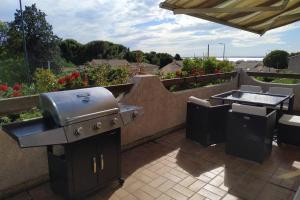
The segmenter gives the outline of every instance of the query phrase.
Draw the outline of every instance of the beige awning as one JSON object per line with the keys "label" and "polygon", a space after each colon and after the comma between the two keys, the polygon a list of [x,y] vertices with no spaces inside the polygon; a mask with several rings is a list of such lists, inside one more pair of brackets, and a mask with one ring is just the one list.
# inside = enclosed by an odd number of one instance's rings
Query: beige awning
{"label": "beige awning", "polygon": [[268,30],[283,26],[298,21],[300,18],[300,0],[166,0],[160,4],[161,8],[167,9],[172,11],[176,14],[185,14],[229,26],[263,35]]}

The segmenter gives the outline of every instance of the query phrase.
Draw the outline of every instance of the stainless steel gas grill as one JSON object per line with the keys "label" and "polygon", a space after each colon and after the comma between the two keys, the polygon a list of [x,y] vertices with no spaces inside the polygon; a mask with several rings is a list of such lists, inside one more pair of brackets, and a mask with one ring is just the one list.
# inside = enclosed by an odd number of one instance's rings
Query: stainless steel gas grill
{"label": "stainless steel gas grill", "polygon": [[104,88],[98,87],[92,88],[46,93],[40,95],[40,104],[43,114],[43,118],[23,122],[19,122],[5,125],[1,128],[15,139],[21,147],[26,147],[47,146],[49,171],[51,185],[54,191],[63,195],[67,198],[80,198],[113,180],[118,179],[122,185],[121,172],[121,159],[120,155],[121,151],[120,128],[134,120],[137,116],[142,114],[143,111],[141,107],[119,104],[110,91]]}

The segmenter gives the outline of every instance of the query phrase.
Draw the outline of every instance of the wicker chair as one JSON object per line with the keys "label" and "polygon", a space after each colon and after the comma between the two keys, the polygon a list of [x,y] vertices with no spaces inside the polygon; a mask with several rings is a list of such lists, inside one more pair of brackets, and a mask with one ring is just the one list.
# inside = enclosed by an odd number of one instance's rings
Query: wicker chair
{"label": "wicker chair", "polygon": [[[294,99],[294,93],[292,88],[275,87],[270,87],[268,92],[269,94],[282,95],[287,95],[291,97],[285,101],[284,100],[283,107],[283,111],[287,112],[291,112],[293,111]],[[276,110],[280,109],[280,106],[279,106],[275,108],[278,109]]]}
{"label": "wicker chair", "polygon": [[272,140],[273,132],[276,122],[276,111],[272,111],[268,113],[266,107],[260,107],[237,104],[233,103],[232,106],[232,110],[229,112],[228,119],[226,135],[226,153],[250,160],[262,163],[265,157],[271,153],[272,147]]}
{"label": "wicker chair", "polygon": [[225,142],[225,134],[226,118],[229,108],[230,110],[230,105],[222,105],[212,106],[208,101],[200,99],[194,97],[190,97],[187,103],[186,129],[186,137],[199,143],[204,146],[208,146],[212,144],[220,143]]}
{"label": "wicker chair", "polygon": [[262,88],[260,86],[246,85],[241,85],[240,87],[240,91],[249,92],[253,92],[260,93],[262,92]]}

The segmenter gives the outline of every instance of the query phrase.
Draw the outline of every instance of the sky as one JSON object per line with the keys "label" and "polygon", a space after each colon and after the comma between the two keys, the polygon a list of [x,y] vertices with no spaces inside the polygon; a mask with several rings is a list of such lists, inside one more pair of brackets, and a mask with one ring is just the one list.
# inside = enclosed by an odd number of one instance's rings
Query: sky
{"label": "sky", "polygon": [[[128,47],[132,50],[141,50],[147,52],[153,51],[160,52],[166,52],[172,54],[178,53],[182,56],[186,57],[191,56],[201,56],[207,52],[207,45],[210,44],[210,55],[217,56],[222,56],[223,46],[218,43],[226,43],[226,57],[243,56],[263,56],[272,50],[277,49],[281,49],[290,52],[295,52],[300,51],[300,42],[299,38],[300,26],[300,22],[269,31],[265,35],[261,36],[233,28],[184,15],[175,15],[170,11],[159,8],[159,3],[163,0],[52,0],[23,0],[23,5],[30,5],[36,3],[37,7],[47,14],[47,20],[53,27],[54,33],[63,39],[72,38],[82,43],[86,43],[93,40],[105,40],[124,45]],[[0,7],[0,20],[5,21],[9,21],[13,20],[15,10],[19,8],[19,0],[1,0]]]}

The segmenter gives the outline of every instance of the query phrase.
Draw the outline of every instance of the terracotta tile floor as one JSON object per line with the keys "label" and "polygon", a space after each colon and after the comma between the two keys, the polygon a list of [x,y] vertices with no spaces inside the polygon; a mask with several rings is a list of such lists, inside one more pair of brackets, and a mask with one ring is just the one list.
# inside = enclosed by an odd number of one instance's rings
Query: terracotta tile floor
{"label": "terracotta tile floor", "polygon": [[[120,187],[115,183],[86,198],[90,200],[102,200],[106,199],[117,200],[149,200],[153,199],[166,200],[174,199],[181,200],[189,199],[194,200],[210,199],[215,200],[221,199],[226,200],[244,199],[275,200],[284,200],[293,199],[296,190],[300,183],[300,148],[292,146],[284,145],[280,147],[274,146],[272,154],[262,165],[235,157],[228,155],[224,152],[224,144],[204,148],[200,145],[189,140],[185,139],[185,130],[180,130],[156,140],[137,147],[123,153],[122,157],[123,173],[125,180],[123,187]],[[48,184],[44,184],[29,191],[19,194],[9,199],[21,199],[61,199],[51,192]]]}

